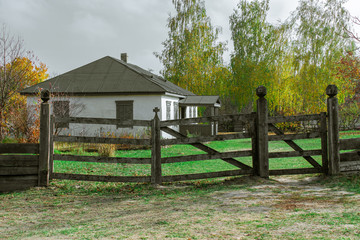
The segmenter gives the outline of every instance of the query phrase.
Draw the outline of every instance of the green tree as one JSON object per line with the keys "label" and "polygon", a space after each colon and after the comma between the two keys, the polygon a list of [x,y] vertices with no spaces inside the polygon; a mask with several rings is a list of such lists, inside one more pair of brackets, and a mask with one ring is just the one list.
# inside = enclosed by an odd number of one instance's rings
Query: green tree
{"label": "green tree", "polygon": [[204,1],[200,0],[172,0],[176,12],[175,16],[169,16],[167,26],[169,28],[168,37],[162,44],[164,48],[161,53],[154,53],[156,57],[160,60],[164,67],[162,74],[165,78],[174,83],[197,94],[209,94],[224,95],[226,91],[228,71],[224,66],[222,56],[225,49],[225,43],[219,42],[218,37],[220,29],[212,26],[210,19],[206,13]]}
{"label": "green tree", "polygon": [[336,84],[340,89],[339,94],[340,103],[344,101],[345,97],[349,94],[348,89],[348,83],[336,77],[336,69],[334,66],[344,55],[347,48],[352,45],[345,30],[349,25],[350,16],[347,10],[343,6],[345,0],[328,0],[324,1],[314,0],[300,0],[298,8],[293,13],[289,19],[289,24],[293,30],[292,35],[294,38],[292,42],[293,66],[295,73],[292,83],[293,104],[291,112],[296,113],[307,113],[324,111],[326,108],[326,97],[324,90],[328,84]]}
{"label": "green tree", "polygon": [[[287,30],[283,25],[275,26],[267,22],[266,18],[269,7],[269,0],[257,0],[253,1],[241,0],[230,17],[230,27],[232,34],[232,39],[234,43],[234,51],[231,56],[231,71],[233,76],[232,81],[232,96],[235,100],[240,110],[250,111],[253,107],[253,103],[256,99],[255,88],[260,85],[264,85],[270,90],[276,86],[276,81],[279,74],[276,70],[282,70],[276,67],[280,64],[280,59],[286,48],[286,38],[283,37]],[[271,104],[274,105],[274,99]]]}

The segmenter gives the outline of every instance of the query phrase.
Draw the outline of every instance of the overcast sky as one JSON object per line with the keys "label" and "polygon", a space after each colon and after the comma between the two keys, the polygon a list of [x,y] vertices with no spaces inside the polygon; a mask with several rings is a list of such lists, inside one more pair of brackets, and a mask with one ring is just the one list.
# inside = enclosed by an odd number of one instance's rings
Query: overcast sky
{"label": "overcast sky", "polygon": [[[81,66],[105,56],[120,58],[120,53],[124,52],[128,53],[128,61],[145,69],[151,69],[158,74],[162,66],[153,53],[162,51],[161,43],[166,39],[168,30],[166,26],[169,13],[174,12],[171,0],[0,0],[0,24],[5,23],[12,34],[22,36],[26,49],[33,51],[36,56],[49,67],[50,75],[60,74]],[[232,49],[231,34],[229,28],[229,17],[240,0],[205,0],[207,12],[213,24],[222,28],[221,41],[227,41],[229,50],[225,55],[225,61],[229,62],[229,54]],[[270,0],[269,20],[274,23],[278,20],[284,20],[289,16],[290,12],[296,9],[298,0]],[[349,0],[346,6],[352,15],[360,17],[360,0]]]}

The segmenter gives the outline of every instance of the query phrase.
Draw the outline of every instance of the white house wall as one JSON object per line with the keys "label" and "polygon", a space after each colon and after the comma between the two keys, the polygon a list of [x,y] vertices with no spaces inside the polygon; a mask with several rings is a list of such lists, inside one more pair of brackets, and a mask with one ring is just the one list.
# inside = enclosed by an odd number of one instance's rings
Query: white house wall
{"label": "white house wall", "polygon": [[[107,118],[116,119],[116,101],[133,101],[133,119],[138,120],[149,120],[153,119],[154,115],[153,109],[156,107],[161,108],[161,95],[126,95],[124,96],[74,96],[63,98],[65,97],[54,97],[49,101],[70,101],[70,116],[96,118]],[[79,124],[70,124],[70,129],[61,129],[61,134],[69,134],[73,136],[99,136],[113,133],[118,136],[125,133],[130,133],[134,135],[140,135],[146,128],[146,127],[122,128],[116,129],[116,126],[112,125]],[[28,106],[38,103],[38,97],[28,97],[27,100]],[[83,108],[76,114],[72,113],[72,109],[73,105],[76,108]]]}

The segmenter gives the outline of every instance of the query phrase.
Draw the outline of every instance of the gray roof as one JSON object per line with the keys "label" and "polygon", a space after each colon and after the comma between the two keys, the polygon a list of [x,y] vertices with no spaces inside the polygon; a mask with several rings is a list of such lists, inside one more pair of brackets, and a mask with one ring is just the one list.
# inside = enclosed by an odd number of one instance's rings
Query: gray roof
{"label": "gray roof", "polygon": [[220,107],[221,104],[219,96],[187,96],[186,98],[179,101],[179,104],[183,106],[213,106]]}
{"label": "gray roof", "polygon": [[20,93],[25,95],[38,93],[40,89],[48,89],[53,93],[63,93],[73,95],[84,95],[89,94],[93,95],[114,94],[133,94],[168,93],[177,94],[183,96],[194,96],[195,94],[180,87],[168,81],[163,78],[132,64],[127,63],[121,60],[107,56],[78,68],[22,90]]}

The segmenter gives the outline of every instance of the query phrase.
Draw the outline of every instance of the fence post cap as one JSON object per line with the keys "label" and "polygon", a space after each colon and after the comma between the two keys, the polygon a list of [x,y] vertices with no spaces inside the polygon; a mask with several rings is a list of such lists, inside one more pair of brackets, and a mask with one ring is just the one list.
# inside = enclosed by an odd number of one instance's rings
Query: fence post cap
{"label": "fence post cap", "polygon": [[326,89],[326,93],[329,97],[333,97],[337,95],[338,93],[338,89],[336,85],[328,85]]}
{"label": "fence post cap", "polygon": [[267,91],[266,87],[261,85],[262,86],[259,86],[256,90],[256,95],[261,98],[261,97],[265,97],[267,93]]}
{"label": "fence post cap", "polygon": [[50,98],[50,94],[49,90],[45,89],[41,91],[41,98],[44,103],[48,102]]}

